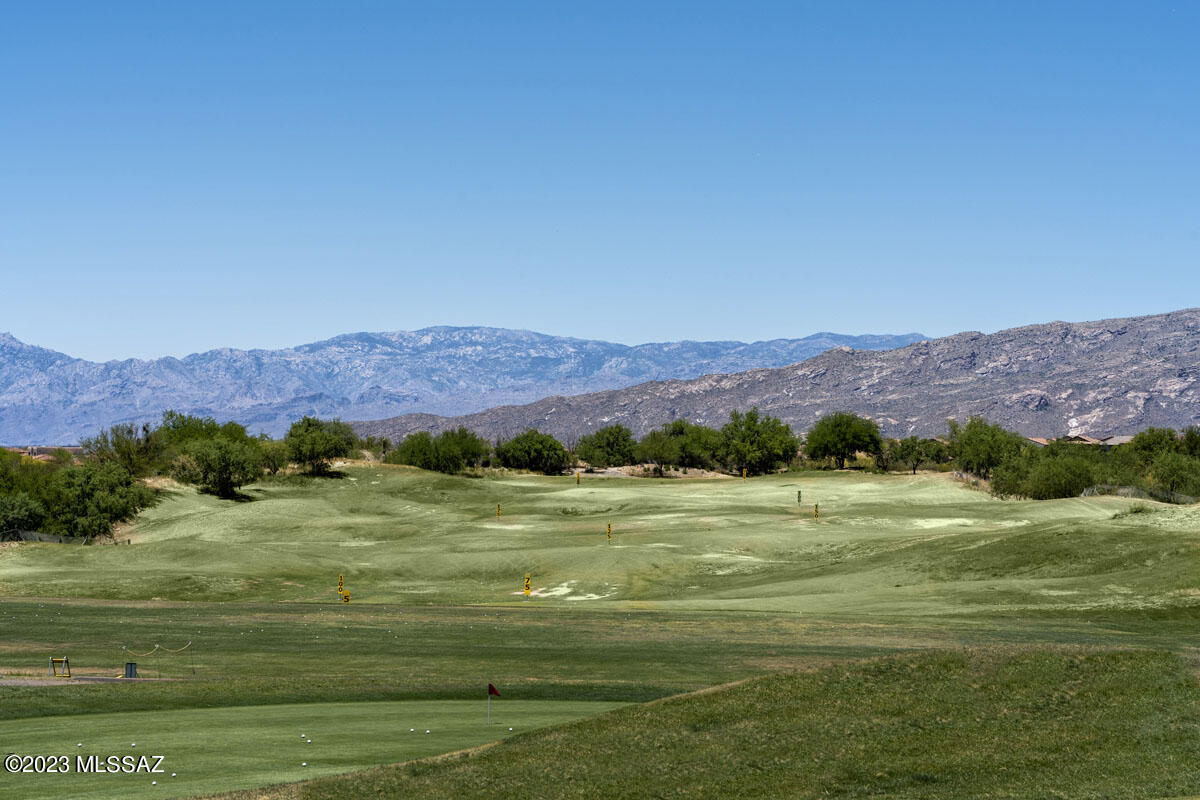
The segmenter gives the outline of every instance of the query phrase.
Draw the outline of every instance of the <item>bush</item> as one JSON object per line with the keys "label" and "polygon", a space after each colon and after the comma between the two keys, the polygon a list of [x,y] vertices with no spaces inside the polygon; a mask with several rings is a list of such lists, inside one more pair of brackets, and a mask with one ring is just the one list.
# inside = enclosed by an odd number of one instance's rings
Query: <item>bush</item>
{"label": "bush", "polygon": [[135,482],[127,471],[114,463],[88,463],[81,466],[64,469],[54,474],[49,490],[49,500],[46,504],[47,514],[42,530],[49,533],[68,536],[92,537],[109,534],[113,524],[131,519],[137,512],[152,503],[153,495],[144,485]]}
{"label": "bush", "polygon": [[487,441],[465,428],[461,427],[453,431],[444,432],[435,438],[428,432],[418,432],[405,437],[401,444],[386,457],[386,463],[401,464],[451,474],[459,473],[467,466],[478,466],[489,451]]}
{"label": "bush", "polygon": [[727,466],[736,472],[743,470],[752,475],[768,472],[787,464],[798,454],[799,443],[789,426],[777,418],[767,415],[761,415],[755,407],[743,414],[733,410],[730,415],[730,421],[721,429],[724,459]]}
{"label": "bush", "polygon": [[0,496],[0,533],[14,530],[35,531],[40,527],[45,517],[45,509],[39,502],[24,492],[20,491]]}
{"label": "bush", "polygon": [[1086,458],[1076,457],[1054,458],[1041,458],[1030,472],[1026,480],[1026,490],[1021,494],[1034,499],[1048,499],[1077,497],[1087,488],[1096,482],[1096,476],[1092,466]]}
{"label": "bush", "polygon": [[637,445],[635,451],[636,460],[640,463],[654,465],[654,475],[663,476],[663,471],[672,464],[678,463],[680,456],[680,442],[663,430],[655,430],[648,433]]}
{"label": "bush", "polygon": [[636,443],[629,428],[619,424],[615,424],[600,429],[581,438],[576,449],[578,457],[592,467],[601,468],[612,466],[622,466],[634,463]]}
{"label": "bush", "polygon": [[235,497],[238,488],[257,479],[262,474],[262,456],[258,447],[250,440],[242,442],[226,439],[223,435],[210,439],[196,439],[186,445],[184,454],[178,462],[177,478],[198,485],[202,490],[227,499]]}
{"label": "bush", "polygon": [[358,438],[349,425],[338,420],[324,421],[314,417],[305,417],[292,424],[284,440],[288,449],[289,460],[306,465],[312,474],[320,474],[327,470],[329,462],[335,458],[349,456],[358,443]]}
{"label": "bush", "polygon": [[571,462],[569,454],[560,442],[552,436],[531,429],[496,447],[496,455],[501,465],[510,468],[538,471],[548,475],[561,474]]}
{"label": "bush", "polygon": [[1019,454],[1024,444],[1022,437],[1006,430],[999,425],[990,424],[980,417],[972,417],[965,426],[960,427],[952,422],[950,426],[952,456],[961,469],[985,479],[989,478],[996,467]]}
{"label": "bush", "polygon": [[1159,454],[1150,465],[1149,472],[1153,484],[1158,488],[1170,493],[1193,495],[1200,494],[1200,461],[1178,452],[1166,451]]}
{"label": "bush", "polygon": [[263,439],[260,444],[260,450],[263,466],[269,474],[274,475],[288,466],[289,458],[288,448],[285,442],[277,440]]}
{"label": "bush", "polygon": [[859,452],[875,455],[882,451],[883,445],[878,426],[874,421],[846,412],[837,412],[819,419],[808,432],[804,449],[808,458],[816,460],[832,459],[838,469],[844,469],[847,460]]}

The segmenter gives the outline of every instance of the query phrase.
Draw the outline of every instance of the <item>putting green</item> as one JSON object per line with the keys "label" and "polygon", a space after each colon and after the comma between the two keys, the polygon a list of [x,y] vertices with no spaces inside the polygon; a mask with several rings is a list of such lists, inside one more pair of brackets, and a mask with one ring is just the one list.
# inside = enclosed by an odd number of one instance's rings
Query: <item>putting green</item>
{"label": "putting green", "polygon": [[[598,702],[526,701],[500,698],[492,702],[492,724],[488,726],[486,701],[426,701],[302,704],[37,718],[0,723],[0,751],[25,755],[67,755],[70,769],[68,774],[0,774],[0,794],[12,798],[36,799],[178,797],[240,789],[340,773],[473,747],[513,735],[611,710],[620,704]],[[154,766],[154,756],[162,756],[161,773],[79,773],[77,759],[150,756],[147,767]]]}

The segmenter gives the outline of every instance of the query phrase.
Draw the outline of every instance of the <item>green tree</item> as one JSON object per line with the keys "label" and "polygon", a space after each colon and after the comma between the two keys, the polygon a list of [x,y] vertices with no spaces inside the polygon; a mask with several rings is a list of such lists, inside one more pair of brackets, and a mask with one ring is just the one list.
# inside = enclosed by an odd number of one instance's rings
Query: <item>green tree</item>
{"label": "green tree", "polygon": [[456,453],[455,458],[462,463],[454,472],[460,471],[464,467],[479,467],[490,453],[491,449],[488,441],[465,427],[461,426],[455,429],[441,433],[435,440],[435,446],[439,451],[448,450]]}
{"label": "green tree", "polygon": [[1034,499],[1049,499],[1077,497],[1086,489],[1096,483],[1093,466],[1086,456],[1073,454],[1059,457],[1049,454],[1045,454],[1040,457],[1035,457],[1035,462],[1025,481],[1025,489],[1021,494]]}
{"label": "green tree", "polygon": [[915,436],[910,436],[898,441],[896,448],[896,461],[910,467],[914,476],[920,465],[928,460],[928,449],[925,441]]}
{"label": "green tree", "polygon": [[222,498],[229,499],[237,496],[237,489],[259,477],[262,471],[262,453],[252,441],[229,440],[224,435],[209,439],[195,439],[185,446],[184,454],[190,461],[186,470],[179,473],[190,478],[203,490],[215,494]]}
{"label": "green tree", "polygon": [[1178,442],[1178,448],[1180,452],[1193,458],[1200,458],[1200,427],[1194,426],[1189,426],[1184,431]]}
{"label": "green tree", "polygon": [[153,500],[153,495],[144,485],[137,483],[125,469],[114,463],[90,463],[81,466],[62,469],[53,474],[46,504],[47,516],[42,529],[58,535],[92,537],[109,534],[114,523],[128,520]]}
{"label": "green tree", "polygon": [[289,453],[287,443],[281,440],[262,439],[259,446],[263,465],[267,472],[274,475],[289,465]]}
{"label": "green tree", "polygon": [[581,437],[575,451],[580,459],[595,468],[602,468],[632,464],[635,456],[634,452],[636,443],[629,428],[619,424],[613,424]]}
{"label": "green tree", "polygon": [[989,478],[993,470],[1007,459],[1015,456],[1022,450],[1024,439],[998,425],[990,424],[980,417],[971,417],[963,427],[951,429],[955,462],[964,470],[985,479]]}
{"label": "green tree", "polygon": [[873,421],[848,412],[836,412],[819,419],[808,433],[805,444],[805,452],[810,459],[820,460],[830,458],[834,460],[838,469],[844,469],[846,460],[859,452],[877,455],[882,449],[882,441],[877,424]]}
{"label": "green tree", "polygon": [[1153,483],[1159,488],[1168,492],[1195,495],[1200,493],[1200,461],[1178,452],[1163,451],[1152,462],[1149,471]]}
{"label": "green tree", "polygon": [[488,442],[463,426],[454,430],[444,432],[435,437],[428,432],[422,431],[408,435],[386,458],[387,463],[403,464],[450,474],[461,472],[467,466],[478,466],[490,451]]}
{"label": "green tree", "polygon": [[153,427],[148,422],[139,426],[129,423],[115,425],[81,441],[82,450],[85,456],[98,462],[116,464],[132,476],[143,476],[151,474],[159,468],[162,445],[160,438],[155,436]]}
{"label": "green tree", "polygon": [[548,475],[559,474],[564,471],[571,462],[570,455],[559,441],[552,436],[531,429],[497,446],[496,451],[497,458],[502,466],[518,469],[525,469],[542,472]]}
{"label": "green tree", "polygon": [[433,470],[437,461],[434,447],[432,434],[427,431],[418,431],[406,436],[400,443],[385,459],[389,463],[406,465],[428,470]]}
{"label": "green tree", "polygon": [[638,462],[653,464],[655,473],[661,476],[666,468],[678,462],[680,454],[679,441],[671,436],[665,431],[660,429],[651,431],[644,436],[637,444],[635,450],[635,457]]}
{"label": "green tree", "polygon": [[715,469],[722,461],[724,442],[721,432],[709,427],[684,420],[674,420],[663,429],[679,443],[678,465],[685,468]]}
{"label": "green tree", "polygon": [[357,437],[349,425],[338,420],[326,421],[307,416],[292,424],[284,439],[288,449],[288,458],[293,462],[306,465],[312,474],[320,474],[326,472],[330,461],[336,458],[349,456],[357,443]]}
{"label": "green tree", "polygon": [[883,439],[880,451],[873,456],[877,470],[888,472],[895,466],[901,463],[899,457],[900,444],[898,440],[894,439]]}
{"label": "green tree", "polygon": [[21,490],[10,494],[0,494],[0,533],[14,530],[35,531],[41,526],[46,514],[42,504]]}
{"label": "green tree", "polygon": [[201,417],[182,413],[172,410],[168,410],[163,413],[162,419],[157,429],[157,433],[164,443],[178,447],[197,439],[212,439],[221,433],[221,427],[213,417]]}
{"label": "green tree", "polygon": [[1149,427],[1135,434],[1127,446],[1134,454],[1141,465],[1147,467],[1164,453],[1177,452],[1179,443],[1175,431],[1169,428],[1163,428]]}
{"label": "green tree", "polygon": [[743,470],[752,475],[765,473],[786,464],[796,456],[800,444],[790,428],[778,418],[760,414],[756,406],[746,413],[731,412],[729,422],[721,428],[724,458],[727,466],[736,473]]}

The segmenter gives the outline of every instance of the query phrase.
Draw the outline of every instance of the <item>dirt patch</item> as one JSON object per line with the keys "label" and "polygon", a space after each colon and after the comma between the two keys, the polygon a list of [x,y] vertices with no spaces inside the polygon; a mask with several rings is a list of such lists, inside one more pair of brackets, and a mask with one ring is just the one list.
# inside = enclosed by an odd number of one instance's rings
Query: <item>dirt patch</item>
{"label": "dirt patch", "polygon": [[140,678],[128,679],[121,677],[91,676],[77,676],[69,679],[48,677],[40,678],[0,678],[0,686],[65,686],[85,684],[156,682],[176,681],[180,679],[166,678]]}

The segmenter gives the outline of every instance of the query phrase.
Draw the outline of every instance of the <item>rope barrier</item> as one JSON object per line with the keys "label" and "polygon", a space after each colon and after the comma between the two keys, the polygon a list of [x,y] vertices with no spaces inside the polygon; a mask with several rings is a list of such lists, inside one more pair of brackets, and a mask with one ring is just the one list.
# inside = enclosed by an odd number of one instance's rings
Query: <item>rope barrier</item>
{"label": "rope barrier", "polygon": [[151,655],[155,652],[161,648],[156,644],[153,650],[146,653],[136,653],[132,651],[128,650],[128,648],[122,645],[122,650],[136,657],[145,657]]}
{"label": "rope barrier", "polygon": [[190,641],[182,647],[174,650],[157,645],[155,646],[169,653],[177,653],[181,652],[189,647],[193,643]]}

